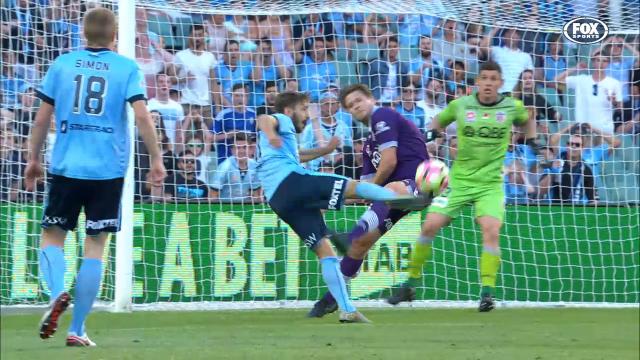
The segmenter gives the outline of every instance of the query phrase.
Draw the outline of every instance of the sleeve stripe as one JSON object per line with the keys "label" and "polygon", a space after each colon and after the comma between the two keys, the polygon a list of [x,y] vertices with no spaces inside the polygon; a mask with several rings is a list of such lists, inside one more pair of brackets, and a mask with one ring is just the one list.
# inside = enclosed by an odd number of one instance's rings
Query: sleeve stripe
{"label": "sleeve stripe", "polygon": [[126,100],[128,101],[126,102],[133,103],[140,100],[146,101],[147,100],[145,96],[146,95],[141,94],[137,94],[137,95],[132,96]]}
{"label": "sleeve stripe", "polygon": [[366,180],[374,178],[375,174],[369,174],[365,175],[361,175],[360,180]]}
{"label": "sleeve stripe", "polygon": [[398,142],[396,141],[390,141],[380,145],[379,148],[380,151],[384,150],[388,148],[394,147],[398,147]]}
{"label": "sleeve stripe", "polygon": [[53,106],[55,105],[55,103],[54,99],[48,96],[40,91],[36,90],[35,93],[37,97],[46,103],[47,103]]}

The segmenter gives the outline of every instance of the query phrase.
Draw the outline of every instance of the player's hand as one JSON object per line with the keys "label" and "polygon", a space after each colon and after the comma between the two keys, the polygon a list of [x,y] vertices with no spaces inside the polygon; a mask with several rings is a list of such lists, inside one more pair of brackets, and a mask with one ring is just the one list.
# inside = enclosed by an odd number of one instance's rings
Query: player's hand
{"label": "player's hand", "polygon": [[162,186],[163,183],[166,176],[166,170],[162,158],[160,158],[153,160],[149,173],[149,179],[153,187],[154,186]]}
{"label": "player's hand", "polygon": [[282,145],[282,139],[279,137],[269,138],[269,143],[272,147],[276,148],[280,148]]}
{"label": "player's hand", "polygon": [[25,169],[24,175],[25,177],[25,187],[27,191],[32,191],[35,189],[35,185],[37,178],[43,177],[44,171],[40,162],[38,161],[29,161]]}
{"label": "player's hand", "polygon": [[335,136],[333,136],[330,140],[328,144],[327,143],[327,148],[331,150],[332,153],[336,148],[340,146],[341,142],[340,138]]}

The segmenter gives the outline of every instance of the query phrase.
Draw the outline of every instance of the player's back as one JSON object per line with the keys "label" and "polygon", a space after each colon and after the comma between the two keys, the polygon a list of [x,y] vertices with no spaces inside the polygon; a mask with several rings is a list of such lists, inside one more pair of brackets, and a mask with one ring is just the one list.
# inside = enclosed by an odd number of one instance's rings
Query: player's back
{"label": "player's back", "polygon": [[130,136],[127,124],[126,101],[145,100],[143,79],[135,62],[107,49],[86,49],[59,56],[48,71],[39,90],[39,96],[54,106],[57,132],[50,169],[53,174],[82,179],[110,179],[124,176],[128,164]]}
{"label": "player's back", "polygon": [[297,137],[295,127],[291,118],[283,114],[272,114],[278,121],[278,125],[277,132],[282,141],[281,146],[277,148],[271,145],[266,135],[261,131],[258,132],[258,149],[259,153],[258,170],[258,176],[261,182],[266,198],[270,199],[280,183],[293,171],[304,173],[304,168],[300,165],[299,158]]}

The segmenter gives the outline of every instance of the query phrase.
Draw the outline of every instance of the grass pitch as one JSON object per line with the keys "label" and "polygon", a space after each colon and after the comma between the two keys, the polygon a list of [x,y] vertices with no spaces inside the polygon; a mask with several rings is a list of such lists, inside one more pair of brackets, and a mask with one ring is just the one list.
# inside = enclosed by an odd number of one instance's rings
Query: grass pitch
{"label": "grass pitch", "polygon": [[44,342],[38,338],[37,325],[40,314],[1,316],[1,360],[24,359],[189,359],[394,359],[486,359],[490,360],[597,359],[639,359],[639,309],[557,309],[498,309],[490,313],[480,313],[470,309],[391,309],[362,311],[375,323],[370,325],[354,324],[339,324],[335,314],[319,319],[306,319],[304,311],[292,310],[193,312],[137,312],[129,314],[95,313],[88,320],[89,335],[99,346],[91,349],[65,348],[64,339],[70,316],[66,314],[55,337]]}

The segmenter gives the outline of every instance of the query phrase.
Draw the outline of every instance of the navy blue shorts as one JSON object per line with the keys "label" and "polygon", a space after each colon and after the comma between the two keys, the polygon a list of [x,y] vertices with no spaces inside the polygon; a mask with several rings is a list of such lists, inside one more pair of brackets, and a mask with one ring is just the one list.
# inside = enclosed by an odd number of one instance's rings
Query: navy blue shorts
{"label": "navy blue shorts", "polygon": [[85,229],[87,235],[95,236],[102,232],[118,232],[120,228],[120,204],[123,188],[124,179],[120,178],[105,180],[91,180],[77,179],[56,175],[51,175],[44,213],[41,224],[44,229],[55,225],[66,231],[75,230],[81,209],[84,208],[86,219]]}
{"label": "navy blue shorts", "polygon": [[302,174],[292,172],[280,184],[269,202],[270,207],[281,219],[287,223],[306,245],[309,249],[314,249],[321,239],[329,233],[321,211],[322,209],[339,210],[344,202],[344,195],[349,179],[336,175],[316,173]]}

